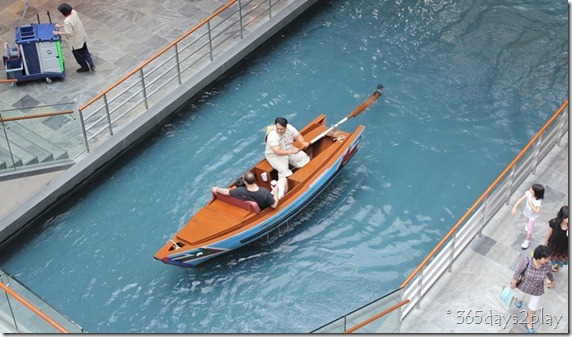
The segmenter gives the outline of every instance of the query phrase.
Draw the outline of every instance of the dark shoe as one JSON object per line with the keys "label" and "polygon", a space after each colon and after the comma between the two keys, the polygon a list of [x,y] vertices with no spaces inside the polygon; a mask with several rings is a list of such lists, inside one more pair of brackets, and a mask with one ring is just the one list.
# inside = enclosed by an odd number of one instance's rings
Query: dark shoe
{"label": "dark shoe", "polygon": [[89,67],[88,69],[81,68],[76,70],[78,73],[88,72],[89,71]]}
{"label": "dark shoe", "polygon": [[91,67],[90,65],[91,71],[95,71],[96,68],[95,65],[91,65]]}

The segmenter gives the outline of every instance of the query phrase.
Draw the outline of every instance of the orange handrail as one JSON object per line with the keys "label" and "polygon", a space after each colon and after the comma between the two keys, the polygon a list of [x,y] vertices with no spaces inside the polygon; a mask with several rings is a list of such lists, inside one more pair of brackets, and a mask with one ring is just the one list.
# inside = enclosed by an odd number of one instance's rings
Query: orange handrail
{"label": "orange handrail", "polygon": [[11,289],[3,283],[0,282],[0,288],[7,292],[7,293],[13,297],[41,318],[43,319],[55,328],[62,333],[68,333],[70,332],[55,321],[49,317],[32,304]]}
{"label": "orange handrail", "polygon": [[401,289],[408,285],[409,283],[429,261],[430,259],[434,257],[439,250],[446,242],[458,229],[461,225],[471,214],[497,185],[516,164],[525,154],[530,148],[562,112],[568,105],[568,101],[567,99],[554,114],[536,134],[531,140],[515,158],[485,191],[477,200],[460,219],[455,225],[436,246],[423,261],[419,264],[405,281],[400,285],[399,289]]}
{"label": "orange handrail", "polygon": [[351,328],[344,331],[344,333],[352,333],[366,325],[372,322],[393,311],[401,307],[410,302],[410,300],[406,299],[386,309],[379,313],[360,323]]}
{"label": "orange handrail", "polygon": [[29,115],[18,116],[16,117],[12,117],[2,118],[0,115],[0,120],[4,122],[19,121],[17,120],[33,119],[37,118],[48,117],[57,115],[70,114],[74,113],[74,111],[72,110],[66,110],[62,111],[54,112],[50,113],[46,113]]}
{"label": "orange handrail", "polygon": [[197,30],[202,27],[215,17],[217,16],[232,5],[238,1],[236,0],[230,0],[227,4],[222,6],[212,14],[203,20],[180,37],[168,45],[156,54],[144,62],[139,66],[130,72],[99,94],[90,100],[81,107],[80,110],[84,110],[90,105],[118,86],[123,82],[138,72],[144,67],[156,59],[164,54],[174,46],[193,33]]}

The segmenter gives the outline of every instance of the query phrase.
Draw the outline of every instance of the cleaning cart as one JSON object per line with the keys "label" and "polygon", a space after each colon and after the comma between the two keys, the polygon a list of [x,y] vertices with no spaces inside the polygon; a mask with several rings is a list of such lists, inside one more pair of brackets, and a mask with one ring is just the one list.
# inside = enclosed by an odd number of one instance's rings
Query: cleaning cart
{"label": "cleaning cart", "polygon": [[54,35],[55,27],[50,18],[50,23],[40,23],[38,15],[38,24],[20,25],[16,28],[15,37],[16,46],[10,47],[5,42],[5,53],[3,57],[4,65],[7,80],[3,82],[9,82],[13,83],[43,79],[50,83],[52,78],[65,78],[65,67],[61,47],[61,40],[60,35]]}

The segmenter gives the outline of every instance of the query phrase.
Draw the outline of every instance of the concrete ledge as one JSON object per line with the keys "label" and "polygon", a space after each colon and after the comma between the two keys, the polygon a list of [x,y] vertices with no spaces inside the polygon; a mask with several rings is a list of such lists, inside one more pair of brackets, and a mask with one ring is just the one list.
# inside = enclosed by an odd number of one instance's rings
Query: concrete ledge
{"label": "concrete ledge", "polygon": [[0,246],[7,244],[36,219],[54,208],[113,161],[145,138],[154,131],[182,105],[231,69],[240,61],[317,2],[319,0],[298,0],[287,6],[232,48],[203,69],[190,80],[184,83],[165,98],[99,146],[67,170],[49,182],[45,188],[32,196],[0,220]]}

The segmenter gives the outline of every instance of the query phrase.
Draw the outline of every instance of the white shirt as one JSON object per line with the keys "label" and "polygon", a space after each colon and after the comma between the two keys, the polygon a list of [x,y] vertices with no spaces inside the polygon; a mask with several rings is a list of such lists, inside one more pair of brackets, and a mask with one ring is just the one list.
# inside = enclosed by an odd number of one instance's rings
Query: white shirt
{"label": "white shirt", "polygon": [[293,126],[287,123],[286,130],[281,137],[274,129],[268,133],[265,151],[265,156],[272,156],[276,155],[272,149],[273,147],[278,146],[284,150],[290,150],[294,148],[293,144],[294,140],[298,137],[299,133],[297,129]]}
{"label": "white shirt", "polygon": [[[537,218],[539,214],[534,211],[530,205],[529,202],[531,198],[535,198],[532,196],[532,192],[528,191],[525,192],[526,200],[525,206],[523,210],[523,214],[528,218],[533,220]],[[540,207],[543,200],[539,199],[533,199],[532,204],[536,207]]]}
{"label": "white shirt", "polygon": [[64,18],[64,28],[65,36],[72,49],[81,49],[87,41],[87,36],[83,25],[79,17],[78,13],[74,10],[72,10],[71,14]]}

